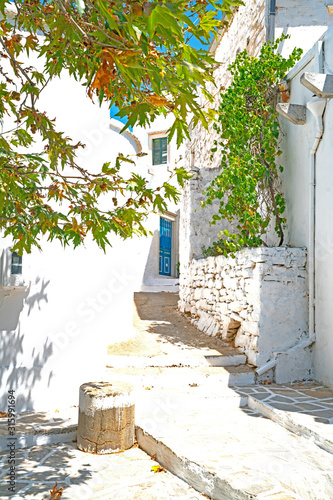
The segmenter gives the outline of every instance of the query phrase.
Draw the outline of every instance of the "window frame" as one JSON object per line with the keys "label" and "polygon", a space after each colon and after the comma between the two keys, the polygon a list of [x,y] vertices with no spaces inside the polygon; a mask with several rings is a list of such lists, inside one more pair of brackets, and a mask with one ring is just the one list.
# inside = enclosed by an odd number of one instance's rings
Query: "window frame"
{"label": "window frame", "polygon": [[[167,137],[161,137],[157,138],[155,137],[153,138],[152,139],[152,164],[153,166],[158,165],[163,165],[168,164],[168,146]],[[159,156],[159,161],[155,162],[155,157],[158,152]],[[159,151],[156,151],[156,146],[155,148],[153,147],[157,145],[158,142],[160,144],[159,149]],[[166,152],[166,155],[162,154]]]}
{"label": "window frame", "polygon": [[166,131],[160,131],[162,132],[157,132],[149,134],[148,138],[149,158],[149,163],[152,167],[161,166],[168,166],[170,162],[170,145],[168,141],[167,143],[167,162],[165,163],[154,164],[153,161],[153,140],[157,139],[168,138],[168,135]]}

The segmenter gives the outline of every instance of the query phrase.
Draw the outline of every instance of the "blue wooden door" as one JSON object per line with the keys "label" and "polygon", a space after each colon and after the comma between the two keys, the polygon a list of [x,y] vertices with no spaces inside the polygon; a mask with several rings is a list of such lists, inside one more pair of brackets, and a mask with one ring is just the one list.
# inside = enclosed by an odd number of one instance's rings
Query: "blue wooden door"
{"label": "blue wooden door", "polygon": [[159,274],[162,275],[171,276],[171,261],[172,239],[172,222],[166,219],[161,217],[160,220],[160,241],[159,264]]}

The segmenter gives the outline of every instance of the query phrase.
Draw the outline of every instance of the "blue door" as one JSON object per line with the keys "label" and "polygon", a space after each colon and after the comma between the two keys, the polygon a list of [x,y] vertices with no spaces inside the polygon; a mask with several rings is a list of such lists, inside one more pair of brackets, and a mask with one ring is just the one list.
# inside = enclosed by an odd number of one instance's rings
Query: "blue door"
{"label": "blue door", "polygon": [[161,217],[160,220],[160,241],[159,264],[159,274],[162,275],[171,276],[171,261],[172,239],[172,222],[166,219]]}

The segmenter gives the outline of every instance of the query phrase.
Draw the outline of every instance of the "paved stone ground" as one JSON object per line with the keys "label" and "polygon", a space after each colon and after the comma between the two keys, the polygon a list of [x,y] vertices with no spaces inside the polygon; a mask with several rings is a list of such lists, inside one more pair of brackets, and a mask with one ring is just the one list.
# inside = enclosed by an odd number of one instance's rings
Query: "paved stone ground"
{"label": "paved stone ground", "polygon": [[[227,407],[227,398],[236,400],[234,406],[245,406],[247,396],[251,396],[269,405],[274,408],[293,413],[293,417],[301,416],[306,418],[308,425],[312,424],[322,430],[323,435],[333,433],[333,390],[316,383],[307,383],[300,385],[275,385],[226,388],[223,392],[219,386],[189,386],[180,391],[176,388],[170,389],[162,389],[149,386],[137,391],[136,402],[137,416],[144,415],[146,410],[152,411],[156,409],[170,405],[170,414],[175,412],[175,405],[177,408],[185,396],[187,399],[187,405],[201,405],[197,403],[214,398],[220,400],[222,407]],[[59,412],[24,412],[16,416],[16,433],[30,433],[34,434],[64,430],[77,425],[78,411],[77,406],[67,409],[63,409]],[[0,436],[7,436],[7,419],[4,415],[0,420]],[[244,397],[241,404],[237,395]]]}
{"label": "paved stone ground", "polygon": [[138,434],[138,441],[141,447],[150,454],[155,453],[158,461],[172,472],[188,482],[211,498],[225,500],[248,499],[293,500],[333,500],[333,455],[321,449],[312,441],[296,435],[253,410],[246,408],[223,408],[223,401],[217,398],[196,401],[196,406],[184,395],[179,406],[174,405],[171,411],[160,412],[156,417],[156,422],[152,421],[149,412],[145,417],[142,413],[136,422],[143,432]]}
{"label": "paved stone ground", "polygon": [[[295,435],[263,416],[259,412],[245,406],[247,396],[275,404],[286,403],[282,398],[289,397],[289,405],[296,405],[298,413],[294,410],[295,415],[306,415],[313,419],[317,418],[305,412],[313,412],[313,406],[319,405],[332,413],[333,390],[312,383],[299,386],[259,386],[228,388],[221,394],[218,389],[198,386],[172,390],[152,388],[137,392],[136,424],[155,440],[152,448],[139,438],[140,443],[149,454],[156,454],[156,459],[176,475],[187,481],[208,497],[228,500],[242,498],[257,498],[261,500],[333,500],[333,455],[318,448],[312,441]],[[186,500],[205,498],[172,474],[161,473],[155,474],[150,470],[154,464],[142,450],[135,448],[120,454],[101,456],[86,454],[76,449],[75,444],[59,444],[23,449],[16,451],[17,469],[17,496],[8,495],[6,479],[8,452],[0,453],[0,499],[46,500],[48,491],[56,482],[65,489],[62,498],[66,500],[103,499],[132,499],[153,500],[179,498]],[[20,414],[18,419],[29,431],[40,432],[48,428],[45,414],[29,414]],[[64,429],[76,421],[77,407],[69,411],[50,414],[60,428]],[[320,423],[320,432],[326,435],[326,430],[330,431],[329,420]],[[176,461],[186,457],[186,468]],[[4,432],[7,420],[3,416],[1,425]],[[234,491],[240,491],[239,496],[234,496]],[[183,472],[192,471],[190,477]],[[197,477],[193,478],[193,467]]]}
{"label": "paved stone ground", "polygon": [[[78,413],[78,407],[73,407],[66,409],[62,408],[61,411],[35,412],[25,412],[17,414],[15,418],[16,422],[15,427],[15,434],[27,433],[36,434],[48,432],[52,432],[54,430],[60,431],[63,429],[68,429],[68,427],[77,425]],[[0,436],[6,436],[8,432],[7,413],[2,417],[0,417]]]}
{"label": "paved stone ground", "polygon": [[0,452],[0,500],[41,500],[50,498],[49,492],[57,482],[64,490],[60,500],[169,500],[175,498],[186,500],[197,500],[205,498],[184,482],[168,472],[153,473],[152,466],[159,465],[144,452],[136,447],[121,453],[110,455],[97,455],[84,453],[77,449],[75,445],[65,444],[58,444],[17,450],[15,459],[17,475],[15,495],[8,491],[8,452]]}
{"label": "paved stone ground", "polygon": [[[129,377],[136,382],[136,421],[140,446],[173,473],[213,499],[224,500],[256,499],[261,500],[333,500],[333,456],[330,452],[333,417],[333,391],[317,384],[227,387],[229,375],[233,373],[246,379],[250,373],[241,373],[246,367],[231,366],[229,374],[221,367],[204,367],[196,362],[208,356],[222,355],[226,346],[216,339],[209,338],[200,333],[175,311],[176,296],[159,297],[141,293],[137,303],[137,336],[127,342],[110,346],[109,355],[126,357],[128,365],[108,370],[108,378]],[[155,463],[142,450],[135,448],[119,454],[101,456],[81,453],[72,442],[58,445],[50,444],[17,450],[17,495],[10,497],[7,490],[8,452],[0,453],[0,500],[40,500],[49,498],[48,492],[56,482],[65,489],[61,500],[126,499],[158,500],[180,498],[186,500],[204,498],[186,483],[169,473],[154,473],[150,470]],[[77,408],[53,413],[22,414],[17,417],[17,433],[39,435],[66,430],[77,423]],[[139,368],[132,365],[130,360],[137,356],[150,357],[153,365]],[[0,441],[6,438],[7,424],[5,415],[0,420]],[[181,361],[173,368],[172,363],[176,357],[195,361],[194,365],[181,366]],[[153,366],[157,358],[163,356],[167,359],[164,366]],[[289,428],[307,438],[290,433]],[[264,407],[257,411],[260,404]]]}
{"label": "paved stone ground", "polygon": [[[249,395],[279,410],[296,413],[308,417],[309,422],[324,424],[333,424],[333,390],[316,383],[310,383],[308,384],[285,385],[281,386],[277,385],[245,387],[238,387],[237,392],[245,395]],[[323,424],[322,429],[326,428]]]}
{"label": "paved stone ground", "polygon": [[[233,348],[228,344],[216,338],[207,336],[192,326],[188,320],[177,310],[178,294],[172,293],[146,293],[142,292],[135,294],[134,326],[136,334],[133,338],[125,342],[113,344],[108,347],[108,355],[115,356],[140,357],[153,358],[162,356],[175,357],[182,360],[189,358],[193,360],[202,359],[206,356],[213,356],[239,353],[238,349]],[[130,358],[126,361],[130,364]]]}

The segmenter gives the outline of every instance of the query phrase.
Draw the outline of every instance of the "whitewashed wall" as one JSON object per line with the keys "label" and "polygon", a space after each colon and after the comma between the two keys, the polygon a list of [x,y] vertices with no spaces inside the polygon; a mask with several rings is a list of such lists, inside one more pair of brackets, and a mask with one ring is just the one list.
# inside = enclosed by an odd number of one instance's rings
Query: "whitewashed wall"
{"label": "whitewashed wall", "polygon": [[[193,324],[199,329],[206,333],[232,342],[246,354],[249,363],[257,367],[262,367],[268,362],[275,359],[277,353],[285,353],[306,339],[308,330],[307,319],[308,304],[306,276],[306,249],[294,248],[262,248],[246,249],[236,253],[235,258],[221,256],[191,261],[181,276],[181,285],[179,306],[181,311],[189,315]],[[310,349],[298,350],[299,362],[295,363],[294,355],[287,354],[283,359],[285,373],[281,376],[279,362],[274,377],[277,382],[288,382],[310,378],[312,374],[312,358]]]}
{"label": "whitewashed wall", "polygon": [[[103,377],[107,345],[132,336],[133,291],[140,291],[148,271],[149,283],[162,284],[158,273],[159,235],[159,215],[151,214],[146,223],[154,236],[124,241],[111,235],[111,245],[104,254],[88,237],[84,247],[73,250],[69,248],[63,249],[58,242],[49,243],[42,241],[42,253],[34,249],[30,255],[23,255],[23,272],[28,286],[24,289],[0,287],[0,406],[5,409],[8,389],[15,389],[17,398],[17,411],[34,408],[41,410],[73,404],[77,404],[79,384]],[[129,154],[138,163],[135,167],[124,164],[122,171],[126,176],[132,169],[148,179],[152,187],[162,184],[168,177],[181,152],[176,152],[175,141],[170,145],[170,161],[168,165],[154,168],[154,172],[150,173],[151,167],[148,155],[137,159],[138,146],[148,153],[148,134],[155,131],[167,131],[173,121],[162,119],[156,120],[150,130],[135,129],[132,135],[118,133],[122,125],[110,119],[108,107],[93,104],[81,86],[63,74],[61,78],[55,79],[43,93],[39,106],[40,110],[45,109],[51,118],[56,117],[56,126],[74,140],[86,143],[86,148],[78,155],[81,165],[92,171],[102,166],[104,161],[114,161],[118,153]],[[9,239],[0,239],[0,259],[12,243]],[[176,214],[178,207],[170,203],[169,211]]]}
{"label": "whitewashed wall", "polygon": [[[217,40],[213,43],[211,48],[216,60],[220,63],[214,74],[216,87],[209,88],[216,97],[214,105],[217,110],[220,100],[220,89],[229,85],[232,79],[227,69],[228,65],[234,61],[238,52],[246,49],[250,56],[258,56],[261,48],[266,39],[270,1],[266,0],[248,0],[236,10],[228,26],[222,30]],[[292,37],[279,45],[279,52],[286,57],[291,53],[294,47],[301,47],[305,53],[310,49],[327,28],[327,0],[276,0],[275,29],[275,38],[283,33],[288,34]],[[200,203],[204,198],[202,191],[209,183],[204,181],[190,184],[186,188],[186,196],[182,212],[181,231],[183,230],[180,250],[181,260],[184,264],[195,256],[200,257],[202,253],[201,249],[203,245],[208,246],[217,239],[217,234],[228,226],[225,221],[220,221],[215,225],[209,226],[213,209],[200,209]],[[191,142],[187,144],[186,165],[196,166],[200,171],[195,178],[207,179],[216,176],[220,167],[220,157],[217,151],[211,159],[211,150],[214,145],[214,141],[219,139],[217,134],[212,124],[208,131],[199,125],[191,132]],[[278,244],[278,239],[273,231],[267,237],[266,243],[274,245]],[[193,206],[198,212],[188,209],[188,200],[195,200]],[[214,173],[204,172],[210,169],[215,169]]]}
{"label": "whitewashed wall", "polygon": [[295,47],[302,47],[304,55],[312,48],[314,44],[323,34],[327,28],[327,11],[326,6],[329,2],[326,0],[276,0],[275,37],[280,37],[283,32],[291,37],[282,43],[279,48],[280,53],[285,57],[289,55]]}
{"label": "whitewashed wall", "polygon": [[[333,206],[333,173],[332,168],[333,146],[332,138],[333,134],[333,109],[332,102],[328,100],[324,117],[324,133],[316,154],[315,214],[315,331],[317,340],[314,346],[314,366],[316,378],[326,384],[333,386],[333,337],[332,333],[333,311],[332,307],[333,299],[333,226],[332,222]],[[283,117],[279,119],[284,134],[282,145],[285,152],[283,160],[286,165],[284,173],[284,188],[287,200],[288,234],[288,242],[292,245],[308,245],[310,236],[309,231],[310,205],[310,188],[311,149],[318,131],[318,124],[311,112],[307,110],[306,124],[301,126],[294,125]],[[304,72],[323,73],[325,65],[325,54],[331,53],[332,47],[328,45],[324,37],[304,58],[289,75],[291,94],[290,102],[305,105],[313,99],[313,94],[301,84],[300,79]]]}

